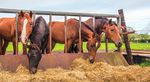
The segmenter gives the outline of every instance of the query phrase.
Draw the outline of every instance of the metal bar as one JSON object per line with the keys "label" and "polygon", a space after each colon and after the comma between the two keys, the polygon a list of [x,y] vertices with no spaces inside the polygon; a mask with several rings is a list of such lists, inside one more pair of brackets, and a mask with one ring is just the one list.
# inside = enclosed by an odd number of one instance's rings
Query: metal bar
{"label": "metal bar", "polygon": [[16,43],[15,41],[16,45],[15,44],[16,47],[16,51],[15,52],[17,56],[18,54],[18,13],[16,13]]}
{"label": "metal bar", "polygon": [[[116,14],[104,14],[90,13],[84,13],[70,12],[60,12],[48,11],[44,11],[30,10],[22,10],[25,11],[32,11],[33,13],[34,14],[47,15],[51,14],[52,15],[67,16],[65,15],[72,16],[95,16],[108,17],[115,18],[120,16]],[[16,13],[20,11],[22,9],[8,9],[0,8],[0,13]]]}
{"label": "metal bar", "polygon": [[0,54],[2,54],[2,37],[0,37]]}
{"label": "metal bar", "polygon": [[120,33],[122,33],[121,24],[121,17],[118,17],[117,19],[117,23],[119,28],[118,28]]}
{"label": "metal bar", "polygon": [[67,52],[67,48],[68,50],[67,45],[67,16],[65,16],[65,26],[64,24],[65,29],[64,31],[65,37],[65,50],[64,48],[66,54]]}
{"label": "metal bar", "polygon": [[33,25],[35,22],[35,14],[32,15]]}
{"label": "metal bar", "polygon": [[95,16],[93,16],[93,30],[95,30]]}
{"label": "metal bar", "polygon": [[79,53],[83,52],[82,51],[82,45],[81,32],[81,27],[82,29],[81,24],[81,16],[79,16]]}
{"label": "metal bar", "polygon": [[[129,41],[128,40],[128,35],[126,34],[124,34],[123,37],[126,49],[127,55],[127,60],[129,64],[133,64],[133,58],[131,50]],[[118,10],[118,12],[121,18],[121,25],[124,26],[124,29],[122,29],[123,32],[127,32],[125,20],[124,16],[123,9],[119,9],[121,10]]]}
{"label": "metal bar", "polygon": [[51,54],[52,48],[52,26],[51,28],[52,20],[52,15],[50,13],[49,18],[49,40],[50,52]]}
{"label": "metal bar", "polygon": [[105,40],[106,48],[106,52],[108,52],[108,38],[106,37],[106,33],[105,35]]}

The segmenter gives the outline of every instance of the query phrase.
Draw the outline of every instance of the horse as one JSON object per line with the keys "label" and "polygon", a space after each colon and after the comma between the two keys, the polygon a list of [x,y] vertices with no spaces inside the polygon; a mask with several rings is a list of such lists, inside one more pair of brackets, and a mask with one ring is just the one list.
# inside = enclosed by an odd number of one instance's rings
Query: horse
{"label": "horse", "polygon": [[[115,45],[117,48],[118,49],[114,51],[120,51],[120,48],[122,44],[122,41],[119,31],[117,24],[110,19],[110,20],[106,18],[100,17],[95,17],[95,27],[93,27],[93,19],[94,18],[90,18],[87,20],[83,22],[85,23],[91,27],[95,28],[93,29],[95,30],[98,35],[99,33],[100,38],[98,40],[99,44],[100,42],[102,37],[102,33],[104,32],[106,36],[106,38],[110,39]],[[73,44],[72,43],[71,52],[73,52],[77,53],[79,51],[78,47],[78,43],[77,45]],[[83,53],[83,48],[81,50]],[[99,46],[100,48],[100,45]]]}
{"label": "horse", "polygon": [[[95,33],[93,29],[87,25],[85,23],[81,22],[81,29],[82,39],[87,41],[87,47],[89,55],[90,55],[89,60],[92,64],[95,60],[96,52],[98,48],[97,47],[96,45],[97,41],[97,37],[98,37],[96,33]],[[70,50],[71,45],[74,43],[78,43],[79,41],[79,26],[80,28],[79,20],[75,19],[71,18],[73,19],[69,19],[65,22],[67,22],[67,35],[66,33],[67,37],[67,44],[65,44],[64,51],[66,53],[71,53]],[[54,21],[49,23],[49,28],[53,29],[51,30],[52,34],[52,49],[53,49],[56,43],[60,43],[64,44],[65,42],[65,23],[63,22]],[[48,44],[47,48],[48,46],[47,50],[51,49],[48,47],[50,47]],[[48,52],[49,54],[49,51]]]}
{"label": "horse", "polygon": [[42,56],[42,51],[45,50],[46,47],[48,42],[49,33],[49,29],[48,25],[42,16],[38,17],[35,21],[35,23],[32,28],[33,28],[33,30],[29,38],[31,42],[29,46],[29,50],[27,56],[28,56],[29,64],[29,69],[30,73],[35,74],[37,72],[37,68]]}
{"label": "horse", "polygon": [[[16,43],[16,34],[15,36],[16,30],[16,18],[0,18],[0,37],[2,38],[1,41],[3,40],[4,43],[3,43],[0,54],[4,55],[9,42],[13,42],[13,52],[14,50],[13,54],[17,54],[15,53],[16,49],[16,45],[15,47]],[[27,42],[27,40],[32,31],[32,12],[30,11],[31,12],[26,12],[20,11],[18,15],[18,36],[20,37],[21,41],[23,44],[23,54],[24,54],[28,53],[26,51],[26,45],[25,45]]]}

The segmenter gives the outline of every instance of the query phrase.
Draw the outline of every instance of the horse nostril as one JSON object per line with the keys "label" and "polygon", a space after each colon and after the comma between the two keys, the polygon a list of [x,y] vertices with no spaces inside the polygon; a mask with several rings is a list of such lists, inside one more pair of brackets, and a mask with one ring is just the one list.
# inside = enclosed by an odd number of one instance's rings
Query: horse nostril
{"label": "horse nostril", "polygon": [[89,61],[90,63],[94,63],[95,60],[94,60],[93,56],[89,56]]}
{"label": "horse nostril", "polygon": [[89,61],[92,65],[94,63],[94,59],[90,59]]}

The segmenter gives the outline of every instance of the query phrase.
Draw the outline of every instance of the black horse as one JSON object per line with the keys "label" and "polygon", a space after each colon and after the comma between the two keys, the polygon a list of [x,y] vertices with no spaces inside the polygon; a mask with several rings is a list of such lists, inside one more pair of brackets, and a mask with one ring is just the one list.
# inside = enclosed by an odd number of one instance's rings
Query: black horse
{"label": "black horse", "polygon": [[29,69],[30,73],[35,74],[37,72],[37,68],[42,56],[42,53],[46,47],[48,43],[49,31],[48,25],[47,24],[43,17],[39,16],[41,17],[38,17],[35,21],[35,22],[33,26],[33,30],[31,35],[30,36],[30,40],[31,42],[29,46],[29,50],[27,55],[29,60]]}

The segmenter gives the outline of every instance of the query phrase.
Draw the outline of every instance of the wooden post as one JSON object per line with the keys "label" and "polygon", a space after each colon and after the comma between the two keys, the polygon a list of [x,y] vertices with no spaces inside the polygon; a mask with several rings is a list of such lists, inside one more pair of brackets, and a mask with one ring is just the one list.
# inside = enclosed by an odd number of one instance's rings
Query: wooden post
{"label": "wooden post", "polygon": [[[131,51],[130,44],[128,40],[128,34],[124,34],[123,37],[126,49],[127,55],[127,60],[130,65],[133,64],[133,57]],[[123,9],[119,9],[121,10],[118,10],[118,12],[121,18],[121,25],[124,26],[124,29],[122,29],[123,32],[127,32],[125,20],[124,16]]]}
{"label": "wooden post", "polygon": [[66,54],[67,50],[67,16],[65,16],[65,31],[64,29],[65,35],[65,49],[64,49]]}
{"label": "wooden post", "polygon": [[52,26],[51,28],[52,20],[52,15],[50,13],[49,18],[49,44],[50,48],[49,46],[50,50],[50,54],[52,50],[52,32],[51,34],[52,30]]}
{"label": "wooden post", "polygon": [[16,52],[15,50],[16,55],[18,55],[18,13],[16,13],[16,46],[15,44],[16,48]]}
{"label": "wooden post", "polygon": [[79,16],[79,26],[80,24],[79,29],[79,53],[83,52],[81,51],[82,47],[82,43],[81,34],[81,16]]}

